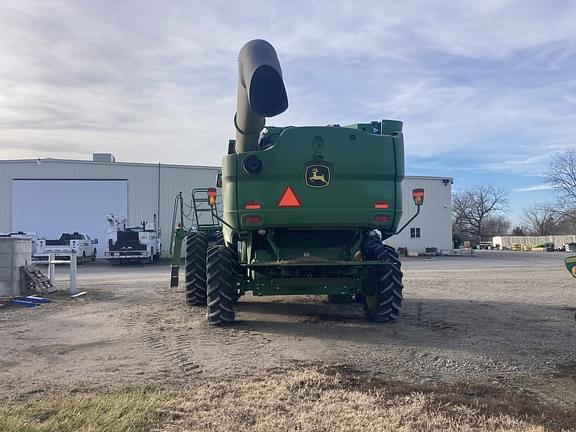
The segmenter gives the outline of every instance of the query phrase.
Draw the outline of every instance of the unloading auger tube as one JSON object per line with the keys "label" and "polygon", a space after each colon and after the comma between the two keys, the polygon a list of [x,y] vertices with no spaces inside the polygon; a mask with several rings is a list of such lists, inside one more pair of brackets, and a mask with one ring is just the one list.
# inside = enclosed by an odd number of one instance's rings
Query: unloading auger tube
{"label": "unloading auger tube", "polygon": [[265,117],[272,117],[285,111],[288,107],[288,102],[280,65],[276,52],[270,43],[264,40],[256,39],[245,44],[239,53],[238,62],[239,77],[238,82],[237,110],[234,121],[236,129],[236,142],[235,147],[236,153],[241,153],[258,150],[259,135],[265,124]]}

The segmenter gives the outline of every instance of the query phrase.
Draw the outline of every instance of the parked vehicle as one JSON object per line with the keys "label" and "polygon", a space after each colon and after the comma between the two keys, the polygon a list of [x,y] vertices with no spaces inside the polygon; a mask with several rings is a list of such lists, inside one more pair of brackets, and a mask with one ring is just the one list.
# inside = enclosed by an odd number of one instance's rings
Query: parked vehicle
{"label": "parked vehicle", "polygon": [[144,221],[138,226],[128,227],[126,218],[108,214],[107,219],[109,224],[107,248],[105,255],[109,262],[115,261],[120,262],[136,261],[145,262],[152,262],[159,259],[161,254],[161,250],[160,231],[157,227],[155,214],[153,223]]}
{"label": "parked vehicle", "polygon": [[89,235],[84,233],[75,232],[71,233],[62,233],[59,238],[54,240],[37,237],[33,239],[33,260],[47,260],[52,253],[56,258],[69,259],[72,252],[76,253],[78,264],[81,264],[89,260],[95,261],[97,254],[96,244],[98,244],[98,239],[91,239]]}
{"label": "parked vehicle", "polygon": [[[424,188],[413,189],[413,198],[417,212],[399,228],[402,213],[401,182],[404,176],[404,147],[401,120],[384,120],[343,126],[265,127],[265,117],[272,117],[285,111],[288,104],[279,62],[274,48],[264,40],[253,40],[244,46],[239,55],[238,104],[235,119],[236,141],[230,141],[217,184],[222,190],[222,218],[216,207],[218,197],[217,188],[207,188],[205,198],[217,223],[213,224],[211,236],[208,229],[188,230],[186,238],[186,301],[188,305],[206,305],[208,324],[225,325],[235,321],[234,306],[239,297],[250,291],[256,296],[277,295],[327,295],[330,301],[338,303],[350,301],[355,297],[363,306],[366,318],[377,323],[398,319],[403,291],[401,264],[396,249],[381,242],[403,230],[419,213],[424,200]],[[173,253],[179,254],[185,228],[180,221],[175,227]],[[179,256],[174,256],[171,284],[175,284]],[[201,203],[193,193],[193,210]]]}

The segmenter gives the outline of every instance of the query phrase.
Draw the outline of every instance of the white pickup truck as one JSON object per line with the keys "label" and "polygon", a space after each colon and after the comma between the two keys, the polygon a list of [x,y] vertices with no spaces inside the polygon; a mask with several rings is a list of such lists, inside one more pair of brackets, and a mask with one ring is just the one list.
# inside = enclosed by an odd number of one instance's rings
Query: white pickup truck
{"label": "white pickup truck", "polygon": [[55,258],[68,259],[73,251],[76,253],[78,264],[82,264],[88,260],[95,261],[97,252],[95,245],[99,243],[97,239],[91,239],[88,234],[75,232],[73,233],[62,233],[58,240],[49,240],[42,238],[37,238],[33,240],[32,256],[34,260],[47,260],[50,254],[54,254]]}

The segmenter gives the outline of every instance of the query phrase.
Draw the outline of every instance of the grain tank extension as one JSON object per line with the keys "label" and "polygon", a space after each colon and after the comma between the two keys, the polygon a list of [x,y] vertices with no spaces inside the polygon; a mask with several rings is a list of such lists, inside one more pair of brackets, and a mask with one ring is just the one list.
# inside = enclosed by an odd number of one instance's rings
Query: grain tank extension
{"label": "grain tank extension", "polygon": [[[203,232],[191,232],[187,238],[186,293],[189,304],[207,305],[208,323],[215,325],[227,324],[235,320],[234,306],[239,297],[250,291],[256,296],[279,295],[327,295],[331,301],[340,302],[358,300],[362,302],[367,320],[382,322],[397,319],[400,310],[403,290],[401,266],[396,250],[382,242],[397,231],[402,212],[401,183],[404,176],[404,153],[402,122],[394,120],[375,121],[344,126],[265,127],[265,118],[283,113],[289,105],[280,64],[274,48],[265,40],[252,40],[240,50],[237,112],[235,116],[236,140],[229,143],[228,153],[223,159],[221,180],[223,211],[222,216],[216,215],[222,223],[223,240],[210,245]],[[413,192],[418,211],[423,201],[424,191],[419,188]]]}

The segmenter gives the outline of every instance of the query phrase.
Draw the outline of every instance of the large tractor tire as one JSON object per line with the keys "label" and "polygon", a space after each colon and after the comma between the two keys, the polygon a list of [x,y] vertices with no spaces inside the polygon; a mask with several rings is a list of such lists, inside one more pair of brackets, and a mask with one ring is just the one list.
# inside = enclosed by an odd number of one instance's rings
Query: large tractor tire
{"label": "large tractor tire", "polygon": [[237,259],[235,251],[231,248],[220,245],[214,245],[208,249],[206,264],[207,282],[207,319],[209,324],[217,326],[229,324],[233,322],[235,318],[233,306],[237,299],[236,273]]}
{"label": "large tractor tire", "polygon": [[217,232],[213,234],[212,238],[210,243],[214,245],[225,245],[224,241],[223,232],[221,231],[217,231]]}
{"label": "large tractor tire", "polygon": [[206,255],[208,243],[206,234],[202,232],[191,232],[186,238],[185,275],[185,281],[186,303],[191,306],[194,305],[206,305]]}
{"label": "large tractor tire", "polygon": [[392,321],[397,319],[401,308],[403,287],[401,265],[398,255],[394,248],[376,241],[372,241],[365,246],[363,253],[365,260],[374,260],[390,262],[391,264],[374,271],[370,276],[366,282],[372,285],[366,294],[362,296],[362,299],[365,315],[368,320],[376,322],[385,322]]}

